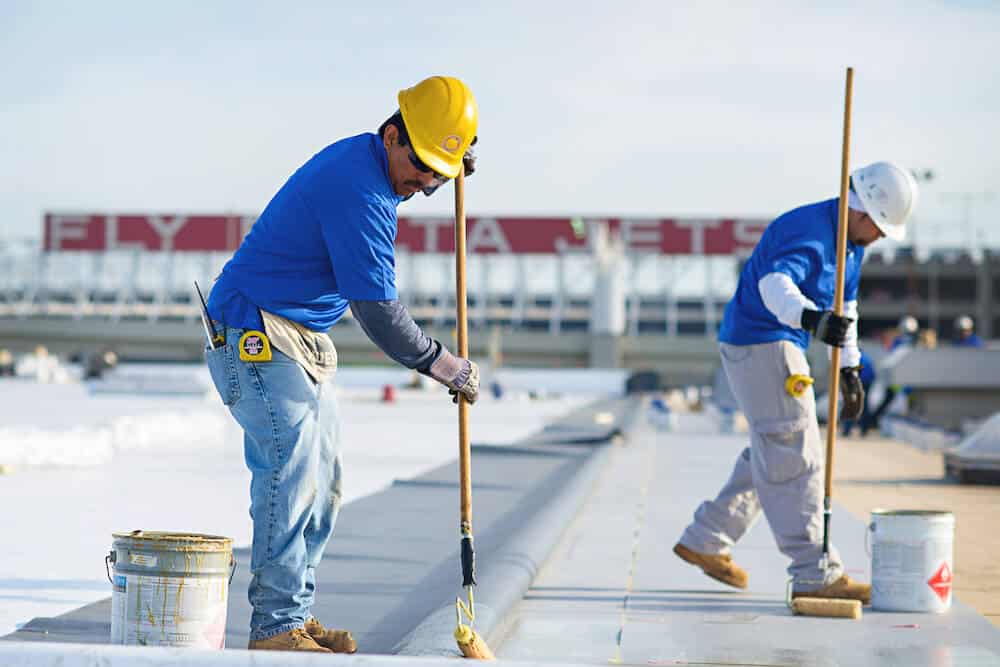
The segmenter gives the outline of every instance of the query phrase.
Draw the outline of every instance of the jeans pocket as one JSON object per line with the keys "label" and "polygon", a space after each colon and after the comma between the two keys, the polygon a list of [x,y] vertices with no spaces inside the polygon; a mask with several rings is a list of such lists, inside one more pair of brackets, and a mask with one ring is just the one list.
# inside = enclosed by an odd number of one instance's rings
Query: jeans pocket
{"label": "jeans pocket", "polygon": [[205,350],[205,359],[214,385],[223,403],[227,406],[233,406],[240,398],[240,387],[233,348],[229,343],[220,347]]}

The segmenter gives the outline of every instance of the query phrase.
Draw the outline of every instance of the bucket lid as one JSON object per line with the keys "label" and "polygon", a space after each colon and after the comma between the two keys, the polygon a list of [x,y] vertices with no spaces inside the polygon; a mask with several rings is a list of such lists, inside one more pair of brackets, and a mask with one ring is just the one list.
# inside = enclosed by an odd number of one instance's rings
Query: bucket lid
{"label": "bucket lid", "polygon": [[230,550],[232,546],[232,539],[227,537],[206,534],[135,530],[128,532],[115,532],[111,534],[115,540],[138,541],[163,544],[168,543],[181,545],[187,549],[210,551],[221,551]]}

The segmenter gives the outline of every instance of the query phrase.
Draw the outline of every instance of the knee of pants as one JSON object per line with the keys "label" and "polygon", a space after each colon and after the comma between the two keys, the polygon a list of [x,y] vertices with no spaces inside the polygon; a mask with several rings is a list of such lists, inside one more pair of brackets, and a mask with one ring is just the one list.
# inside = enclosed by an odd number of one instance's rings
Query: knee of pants
{"label": "knee of pants", "polygon": [[788,482],[818,471],[821,466],[821,451],[817,426],[790,424],[796,428],[760,430],[755,431],[752,458],[755,474],[761,477],[769,483],[776,484]]}

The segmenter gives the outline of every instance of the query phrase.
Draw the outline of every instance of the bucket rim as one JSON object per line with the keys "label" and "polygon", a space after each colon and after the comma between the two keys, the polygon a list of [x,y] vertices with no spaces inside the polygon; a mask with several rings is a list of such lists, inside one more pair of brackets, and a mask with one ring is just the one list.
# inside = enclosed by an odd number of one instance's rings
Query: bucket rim
{"label": "bucket rim", "polygon": [[871,510],[872,517],[879,516],[887,517],[891,516],[922,517],[954,518],[954,512],[947,510],[915,509],[898,509],[894,510],[877,508]]}
{"label": "bucket rim", "polygon": [[193,545],[216,546],[228,546],[232,544],[232,538],[208,534],[180,532],[135,530],[127,532],[113,532],[112,537],[117,540],[141,540],[153,542],[179,542]]}

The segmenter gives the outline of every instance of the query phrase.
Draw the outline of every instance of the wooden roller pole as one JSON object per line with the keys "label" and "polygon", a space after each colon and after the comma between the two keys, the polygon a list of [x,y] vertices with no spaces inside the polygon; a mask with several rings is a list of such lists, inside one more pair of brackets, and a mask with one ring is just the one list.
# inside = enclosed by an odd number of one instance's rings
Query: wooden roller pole
{"label": "wooden roller pole", "polygon": [[[846,74],[845,101],[843,127],[841,175],[840,185],[836,257],[836,274],[833,312],[839,315],[843,314],[848,215],[849,155],[853,82],[853,68],[848,66]],[[825,490],[824,507],[823,564],[827,562],[829,551],[830,525],[835,442],[838,424],[839,373],[841,354],[840,348],[833,346],[831,357],[828,403],[828,415],[826,439]]]}
{"label": "wooden roller pole", "polygon": [[[469,358],[466,295],[466,221],[464,201],[464,169],[460,169],[458,176],[454,179],[455,201],[455,227],[457,331],[457,339],[458,355],[463,358]],[[471,467],[470,440],[468,424],[468,405],[462,393],[458,392],[459,443],[460,503],[460,514],[462,534],[471,534]]]}

